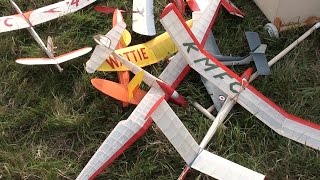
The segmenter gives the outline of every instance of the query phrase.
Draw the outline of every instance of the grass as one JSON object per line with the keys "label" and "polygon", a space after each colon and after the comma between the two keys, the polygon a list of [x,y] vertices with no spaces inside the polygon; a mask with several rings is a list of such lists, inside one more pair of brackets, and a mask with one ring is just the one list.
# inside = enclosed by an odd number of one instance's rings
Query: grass
{"label": "grass", "polygon": [[[84,64],[90,55],[63,64],[64,72],[59,74],[53,66],[25,66],[14,63],[15,59],[21,57],[40,57],[45,56],[25,29],[1,34],[0,61],[0,179],[75,179],[92,155],[119,121],[128,117],[134,108],[122,109],[119,102],[103,95],[91,86],[90,79],[96,77],[117,80],[116,73],[108,73],[100,72],[89,76],[84,69]],[[320,155],[318,151],[292,141],[277,134],[240,106],[236,104],[224,124],[227,128],[218,131],[209,145],[210,151],[259,172],[266,174],[269,179],[320,179]],[[289,112],[314,122],[320,123],[320,74],[320,48],[319,43],[320,35],[317,31],[304,41],[272,68],[273,75],[259,78],[252,84],[264,94]],[[102,173],[98,179],[176,179],[185,165],[182,159],[154,123],[149,131]],[[263,43],[268,44],[267,55],[269,60],[302,34],[308,28],[301,28],[281,33],[280,39],[271,39],[262,28],[268,21],[252,1],[238,0],[234,2],[246,13],[246,19],[241,19],[231,16],[224,9],[220,12],[213,30],[221,51],[225,54],[245,55],[249,49],[245,39],[244,31],[256,31],[260,33]],[[94,12],[91,5],[78,12],[38,26],[35,28],[43,40],[49,35],[53,37],[58,49],[59,54],[86,46],[94,46],[93,35],[107,32],[111,27],[111,17]],[[184,108],[171,106],[190,131],[199,143],[212,123],[191,106]],[[212,104],[196,72],[192,71],[178,88],[179,92],[187,97],[190,102],[197,101],[208,107]],[[24,10],[37,8],[56,2],[52,0],[38,0],[30,1],[16,0],[17,4]],[[131,1],[99,1],[94,4],[100,4],[127,9],[131,8]],[[7,1],[3,0],[0,3],[0,16],[14,14]],[[168,1],[154,1],[156,19]],[[164,62],[145,69],[158,76],[164,66]],[[211,179],[193,170],[187,179]],[[145,42],[146,38],[133,33],[133,43]],[[165,31],[157,20],[158,34]],[[246,67],[230,67],[239,73]],[[124,15],[130,30],[130,15]]]}

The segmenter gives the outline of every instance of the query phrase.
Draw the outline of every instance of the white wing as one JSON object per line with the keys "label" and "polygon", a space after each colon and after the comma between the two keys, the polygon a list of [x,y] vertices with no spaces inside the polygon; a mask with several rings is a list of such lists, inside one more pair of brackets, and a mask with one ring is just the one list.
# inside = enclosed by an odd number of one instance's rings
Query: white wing
{"label": "white wing", "polygon": [[[174,10],[165,10],[166,14],[161,20],[165,28],[177,45],[184,57],[191,67],[223,91],[229,96],[234,99],[251,113],[279,134],[303,144],[305,144],[316,149],[320,149],[320,125],[315,124],[289,114],[251,86],[243,83],[242,79],[221,63],[202,49],[190,30],[187,29],[187,27]],[[170,21],[166,21],[162,19],[170,19]]]}
{"label": "white wing", "polygon": [[79,10],[92,3],[96,1],[97,0],[64,0],[66,1],[61,1],[57,3],[46,6],[32,11],[26,12],[21,15],[16,15],[1,17],[0,20],[0,32],[5,32],[14,30],[21,29],[40,24],[60,17]]}
{"label": "white wing", "polygon": [[161,103],[151,116],[154,121],[189,166],[199,171],[217,179],[233,180],[248,179],[264,179],[264,175],[256,172],[223,158],[213,154],[205,150],[202,150],[186,128],[171,108],[166,101],[162,101]]}
{"label": "white wing", "polygon": [[16,62],[20,64],[29,65],[44,65],[55,64],[59,64],[65,62],[69,60],[74,59],[90,52],[93,49],[90,47],[86,47],[88,48],[84,48],[77,50],[73,51],[63,55],[55,57],[56,58],[25,58],[17,59]]}
{"label": "white wing", "polygon": [[108,57],[112,54],[116,47],[126,27],[126,25],[124,22],[120,22],[109,31],[105,36],[101,35],[99,35],[95,36],[95,40],[101,45],[97,45],[91,57],[86,63],[86,71],[89,73],[94,73],[105,60]]}
{"label": "white wing", "polygon": [[163,92],[155,88],[151,88],[129,117],[128,119],[120,122],[118,124],[112,131],[93,156],[81,172],[77,178],[79,180],[84,180],[95,177],[125,150],[147,131],[152,122],[152,118],[146,118],[148,113],[155,104],[160,97],[165,96]]}
{"label": "white wing", "polygon": [[264,180],[265,176],[264,175],[249,169],[233,162],[216,155],[205,150],[203,150],[196,158],[191,166],[192,168],[197,170],[217,179],[234,180]]}
{"label": "white wing", "polygon": [[153,9],[153,0],[133,0],[133,11],[135,11],[132,16],[133,20],[133,24],[132,25],[133,31],[134,31],[140,34],[145,35],[152,36],[156,34],[155,27]]}

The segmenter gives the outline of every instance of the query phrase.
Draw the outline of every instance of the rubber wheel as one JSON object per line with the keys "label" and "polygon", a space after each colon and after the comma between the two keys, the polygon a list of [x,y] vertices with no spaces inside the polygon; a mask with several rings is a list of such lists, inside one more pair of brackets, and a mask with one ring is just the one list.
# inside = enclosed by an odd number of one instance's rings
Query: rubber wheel
{"label": "rubber wheel", "polygon": [[273,37],[278,38],[279,38],[279,32],[275,25],[271,23],[267,23],[264,27],[264,29],[268,32],[269,36],[275,38]]}

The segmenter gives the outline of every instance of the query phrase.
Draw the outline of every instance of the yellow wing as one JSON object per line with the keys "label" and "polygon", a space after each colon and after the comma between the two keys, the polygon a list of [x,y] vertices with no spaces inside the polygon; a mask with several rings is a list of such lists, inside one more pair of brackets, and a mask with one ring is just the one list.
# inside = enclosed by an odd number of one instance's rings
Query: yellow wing
{"label": "yellow wing", "polygon": [[[149,41],[148,42],[120,49],[115,50],[116,53],[126,58],[130,61],[141,67],[147,66],[158,62],[168,57],[171,57],[178,50],[174,43],[171,39],[167,32],[164,33]],[[123,65],[112,56],[109,56],[98,69],[100,71],[128,71],[128,68]],[[190,28],[192,24],[192,21],[190,19],[187,23]]]}

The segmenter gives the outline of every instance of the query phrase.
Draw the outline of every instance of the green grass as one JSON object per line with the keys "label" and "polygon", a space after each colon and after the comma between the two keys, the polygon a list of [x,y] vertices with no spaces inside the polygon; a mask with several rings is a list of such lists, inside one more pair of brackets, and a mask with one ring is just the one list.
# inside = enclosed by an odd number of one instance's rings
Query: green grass
{"label": "green grass", "polygon": [[[40,57],[45,56],[26,30],[20,30],[0,34],[0,149],[0,179],[75,179],[92,155],[119,121],[128,117],[134,108],[122,109],[119,102],[105,96],[91,86],[90,79],[96,77],[117,80],[116,73],[97,73],[89,76],[84,69],[84,65],[90,54],[61,65],[66,70],[61,74],[52,66],[25,66],[17,64],[13,60],[22,57]],[[249,168],[267,175],[269,179],[320,179],[320,155],[318,151],[292,141],[277,134],[240,106],[236,104],[225,123],[226,129],[219,129],[208,146],[210,151]],[[320,48],[319,43],[320,35],[317,31],[304,41],[272,68],[273,75],[259,78],[252,84],[261,92],[291,113],[320,124]],[[150,130],[100,175],[98,179],[177,179],[184,165],[183,160],[154,123]],[[244,35],[244,31],[256,31],[260,33],[263,43],[268,44],[267,55],[269,60],[302,34],[308,28],[301,28],[281,33],[280,39],[269,38],[262,26],[268,22],[252,1],[238,0],[234,1],[246,14],[246,19],[240,19],[230,15],[224,10],[220,11],[213,30],[221,51],[225,54],[245,55],[249,49]],[[37,31],[43,40],[49,35],[53,37],[59,54],[86,46],[94,46],[93,35],[107,32],[111,27],[111,16],[103,15],[93,11],[93,5],[78,12],[36,27]],[[190,131],[199,143],[212,123],[191,106],[184,108],[171,106]],[[178,88],[179,92],[187,97],[190,102],[197,101],[206,106],[211,106],[211,101],[196,72],[192,71]],[[36,0],[32,1],[16,0],[17,4],[25,10],[38,8],[56,1],[53,0]],[[131,1],[99,1],[95,4],[100,4],[127,9],[131,8]],[[0,0],[0,16],[9,15],[14,12],[6,0]],[[154,1],[157,20],[167,1]],[[164,63],[145,68],[157,76],[164,67]],[[209,179],[209,177],[193,170],[187,179]],[[133,33],[133,43],[145,42],[146,38]],[[131,29],[131,15],[124,15],[130,31]],[[158,33],[164,32],[162,25],[157,21]],[[239,74],[246,67],[232,67]]]}

